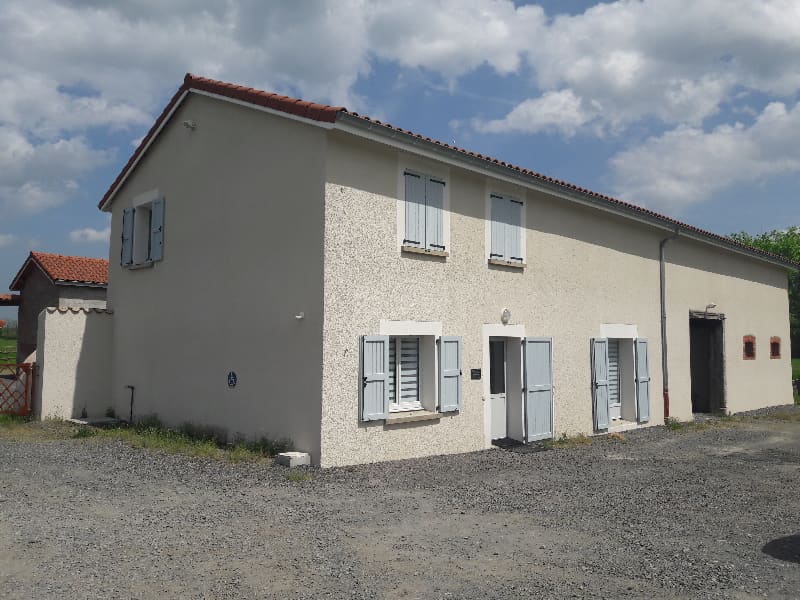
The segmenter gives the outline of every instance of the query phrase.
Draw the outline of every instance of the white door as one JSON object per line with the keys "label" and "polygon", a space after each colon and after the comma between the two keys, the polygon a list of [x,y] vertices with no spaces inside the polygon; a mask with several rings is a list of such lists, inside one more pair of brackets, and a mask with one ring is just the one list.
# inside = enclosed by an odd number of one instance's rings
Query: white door
{"label": "white door", "polygon": [[613,421],[621,419],[621,397],[620,374],[620,345],[618,339],[608,339],[608,396],[609,418]]}
{"label": "white door", "polygon": [[489,347],[490,379],[490,393],[489,398],[491,419],[490,424],[491,440],[507,438],[507,408],[506,385],[506,356],[507,352],[505,339],[490,338]]}

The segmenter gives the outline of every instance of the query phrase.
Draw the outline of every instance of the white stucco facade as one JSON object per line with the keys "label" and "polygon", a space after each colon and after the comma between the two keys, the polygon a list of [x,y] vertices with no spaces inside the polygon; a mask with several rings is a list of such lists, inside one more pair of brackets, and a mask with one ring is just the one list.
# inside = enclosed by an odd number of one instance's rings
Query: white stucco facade
{"label": "white stucco facade", "polygon": [[[489,446],[489,339],[504,339],[508,351],[508,404],[521,403],[521,341],[527,338],[552,338],[553,432],[555,436],[594,432],[590,340],[605,337],[619,339],[630,356],[637,338],[648,339],[650,418],[643,426],[663,424],[659,243],[671,233],[659,227],[560,197],[540,187],[434,156],[413,147],[306,123],[216,99],[190,94],[113,198],[108,307],[114,311],[109,393],[115,412],[126,415],[133,385],[138,416],[157,414],[166,424],[192,423],[220,428],[231,437],[288,437],[318,465],[331,466],[479,450]],[[713,303],[724,316],[726,409],[732,412],[791,401],[786,270],[754,258],[680,237],[666,244],[667,319],[672,417],[690,418],[689,315]],[[420,420],[360,421],[360,338],[366,335],[417,336],[420,340],[422,415]],[[424,173],[445,182],[443,252],[436,256],[404,251],[404,172]],[[163,259],[141,268],[120,267],[122,211],[151,196],[165,200]],[[522,267],[490,264],[490,198],[493,193],[522,202]],[[456,335],[462,339],[462,403],[459,411],[436,414],[437,380],[436,339]],[[762,342],[757,360],[742,362],[742,335],[756,335]],[[782,360],[770,360],[767,341],[774,335],[785,341]],[[228,386],[228,373],[236,372],[237,386]],[[500,321],[504,309],[511,313],[507,325]],[[625,386],[633,386],[629,365]]]}
{"label": "white stucco facade", "polygon": [[70,308],[66,309],[47,308],[40,313],[38,331],[39,338],[36,356],[38,376],[35,392],[34,409],[41,419],[68,419],[82,417],[95,418],[104,417],[112,405],[110,394],[111,380],[112,315],[101,309]]}

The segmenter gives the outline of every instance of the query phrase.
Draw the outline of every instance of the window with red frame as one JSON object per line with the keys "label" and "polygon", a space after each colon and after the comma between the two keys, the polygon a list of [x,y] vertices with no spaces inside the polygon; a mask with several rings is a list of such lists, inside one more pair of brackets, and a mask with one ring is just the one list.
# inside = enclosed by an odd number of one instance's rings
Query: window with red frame
{"label": "window with red frame", "polygon": [[743,360],[755,360],[756,356],[756,340],[755,336],[747,335],[743,337]]}
{"label": "window with red frame", "polygon": [[781,359],[781,342],[780,337],[770,337],[770,359]]}

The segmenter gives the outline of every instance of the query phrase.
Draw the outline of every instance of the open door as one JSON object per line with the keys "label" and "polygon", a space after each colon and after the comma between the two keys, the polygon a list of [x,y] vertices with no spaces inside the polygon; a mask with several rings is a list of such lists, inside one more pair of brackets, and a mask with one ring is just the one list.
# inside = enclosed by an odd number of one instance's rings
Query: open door
{"label": "open door", "polygon": [[592,383],[594,426],[595,430],[604,430],[609,428],[609,406],[608,387],[609,379],[608,356],[608,340],[603,338],[591,340]]}
{"label": "open door", "polygon": [[552,372],[552,338],[527,338],[523,340],[524,354],[524,378],[525,442],[553,438],[553,395]]}

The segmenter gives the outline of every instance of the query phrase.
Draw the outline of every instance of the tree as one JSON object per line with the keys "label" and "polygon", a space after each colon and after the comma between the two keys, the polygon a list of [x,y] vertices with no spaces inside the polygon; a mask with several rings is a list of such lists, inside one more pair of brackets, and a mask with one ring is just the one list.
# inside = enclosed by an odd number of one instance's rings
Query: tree
{"label": "tree", "polygon": [[[800,227],[791,227],[785,230],[777,230],[753,236],[745,232],[730,234],[731,238],[742,243],[785,257],[800,264]],[[800,272],[790,272],[789,279],[790,329],[792,356],[796,358],[800,356]]]}

